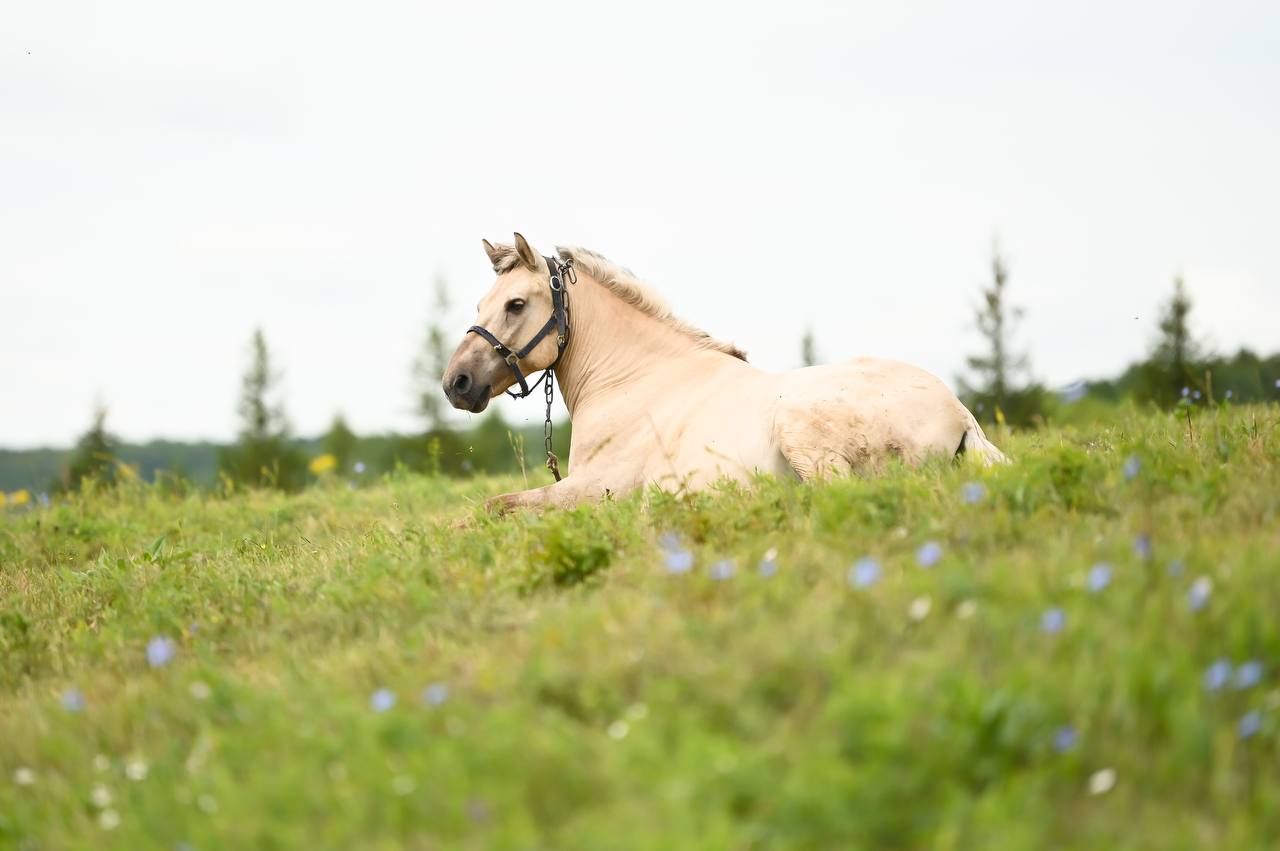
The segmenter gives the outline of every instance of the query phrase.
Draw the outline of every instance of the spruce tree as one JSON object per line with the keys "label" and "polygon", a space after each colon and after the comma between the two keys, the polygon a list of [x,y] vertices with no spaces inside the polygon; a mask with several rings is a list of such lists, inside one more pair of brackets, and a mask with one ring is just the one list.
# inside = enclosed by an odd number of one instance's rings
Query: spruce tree
{"label": "spruce tree", "polygon": [[801,341],[801,359],[803,367],[808,367],[816,365],[819,359],[816,348],[816,342],[812,327],[807,327]]}
{"label": "spruce tree", "polygon": [[358,444],[358,439],[348,426],[342,414],[338,413],[334,418],[322,442],[324,452],[331,455],[336,459],[338,471],[349,472],[349,465],[353,458]]}
{"label": "spruce tree", "polygon": [[423,418],[426,433],[434,433],[444,426],[446,408],[441,383],[449,359],[448,334],[445,324],[450,306],[447,285],[442,275],[436,277],[433,287],[433,302],[425,339],[412,367],[415,412]]}
{"label": "spruce tree", "polygon": [[223,473],[234,481],[252,486],[269,486],[288,490],[298,488],[304,480],[305,463],[300,451],[289,442],[289,429],[282,404],[277,397],[281,377],[272,367],[270,354],[261,329],[256,329],[251,340],[250,365],[242,379],[241,397],[238,408],[241,424],[237,444],[223,452],[220,464]]}
{"label": "spruce tree", "polygon": [[1190,397],[1202,382],[1202,367],[1203,349],[1192,333],[1190,327],[1191,301],[1182,278],[1178,276],[1174,282],[1174,292],[1167,302],[1161,305],[1158,324],[1158,336],[1147,361],[1143,363],[1136,393],[1139,399],[1170,408],[1183,398],[1185,389]]}
{"label": "spruce tree", "polygon": [[986,346],[985,352],[967,358],[967,366],[977,375],[974,383],[960,378],[961,394],[969,406],[980,419],[993,420],[1001,416],[1013,425],[1028,425],[1037,421],[1043,413],[1044,392],[1042,387],[1030,380],[1029,354],[1014,349],[1013,336],[1025,312],[1020,308],[1010,306],[1006,297],[1010,273],[997,245],[993,247],[991,264],[992,278],[990,286],[982,291],[982,301],[975,314],[975,325]]}
{"label": "spruce tree", "polygon": [[107,431],[105,425],[107,409],[99,402],[95,407],[91,427],[78,439],[76,448],[63,473],[61,487],[66,490],[77,491],[85,480],[91,479],[103,484],[113,484],[117,481],[118,463],[116,455],[119,440]]}

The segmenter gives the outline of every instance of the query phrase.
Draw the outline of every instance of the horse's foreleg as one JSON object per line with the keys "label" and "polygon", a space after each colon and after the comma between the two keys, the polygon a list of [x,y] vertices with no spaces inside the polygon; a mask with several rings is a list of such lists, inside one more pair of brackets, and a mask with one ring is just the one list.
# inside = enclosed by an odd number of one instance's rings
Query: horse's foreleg
{"label": "horse's foreleg", "polygon": [[584,489],[566,478],[553,484],[529,490],[499,495],[484,502],[486,510],[499,515],[503,515],[519,509],[532,508],[563,507],[575,504],[586,496]]}

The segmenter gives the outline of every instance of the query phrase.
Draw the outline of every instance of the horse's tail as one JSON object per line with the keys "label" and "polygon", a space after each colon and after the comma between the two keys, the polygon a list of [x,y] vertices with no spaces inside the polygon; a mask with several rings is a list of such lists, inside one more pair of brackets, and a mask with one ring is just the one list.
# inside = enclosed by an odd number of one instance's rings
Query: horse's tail
{"label": "horse's tail", "polygon": [[992,443],[988,440],[982,428],[970,411],[962,406],[967,423],[956,455],[970,454],[986,466],[997,464],[1008,463],[1009,459]]}

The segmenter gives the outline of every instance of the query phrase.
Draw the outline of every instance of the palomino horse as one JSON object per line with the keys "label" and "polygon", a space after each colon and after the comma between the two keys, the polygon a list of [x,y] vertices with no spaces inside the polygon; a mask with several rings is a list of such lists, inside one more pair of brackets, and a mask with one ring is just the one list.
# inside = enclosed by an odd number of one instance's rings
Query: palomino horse
{"label": "palomino horse", "polygon": [[[929,457],[971,454],[988,464],[1005,460],[970,413],[938,378],[914,366],[869,358],[775,374],[752,367],[740,350],[676,319],[648,286],[598,254],[579,248],[561,248],[555,257],[542,257],[517,233],[513,245],[483,244],[498,278],[478,306],[478,318],[449,361],[442,383],[454,408],[482,412],[492,398],[518,384],[521,397],[530,394],[526,375],[545,369],[549,464],[558,480],[555,484],[497,497],[489,504],[501,510],[527,506],[562,506],[655,484],[667,490],[704,487],[722,477],[744,481],[759,472],[810,479],[839,474],[872,472],[894,457],[914,466]],[[572,423],[571,473],[561,480],[549,442],[551,383],[558,376]]]}

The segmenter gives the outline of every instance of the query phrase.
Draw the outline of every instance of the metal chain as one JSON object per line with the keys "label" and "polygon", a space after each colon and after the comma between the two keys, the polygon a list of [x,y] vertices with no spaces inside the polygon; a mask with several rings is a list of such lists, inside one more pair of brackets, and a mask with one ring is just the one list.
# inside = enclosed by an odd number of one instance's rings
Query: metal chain
{"label": "metal chain", "polygon": [[558,459],[553,449],[553,435],[552,408],[554,396],[554,372],[549,369],[546,374],[545,390],[546,408],[546,413],[544,425],[544,442],[546,454],[546,466],[551,472],[557,482],[561,481],[561,475],[558,464]]}
{"label": "metal chain", "polygon": [[[553,433],[552,410],[554,398],[554,365],[545,372],[545,388],[546,410],[544,425],[544,446],[546,454],[546,467],[552,474],[556,482],[561,481],[562,477],[559,468],[558,460],[553,447]],[[556,263],[562,280],[568,283],[576,283],[576,273],[571,262]],[[566,344],[569,327],[568,293],[564,290],[565,317],[566,321],[562,336],[557,340],[562,353]]]}

